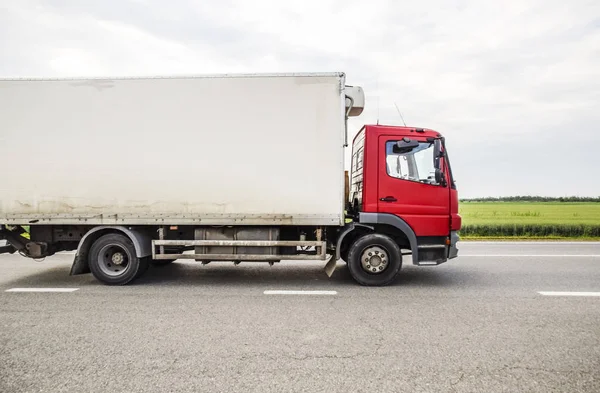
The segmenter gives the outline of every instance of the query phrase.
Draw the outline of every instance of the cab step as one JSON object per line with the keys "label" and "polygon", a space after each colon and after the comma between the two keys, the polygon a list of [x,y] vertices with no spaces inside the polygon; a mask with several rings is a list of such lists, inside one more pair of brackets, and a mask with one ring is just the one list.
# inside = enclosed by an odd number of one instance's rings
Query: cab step
{"label": "cab step", "polygon": [[418,246],[418,253],[419,261],[415,264],[418,266],[436,266],[447,261],[446,254],[447,246],[442,244],[426,244]]}

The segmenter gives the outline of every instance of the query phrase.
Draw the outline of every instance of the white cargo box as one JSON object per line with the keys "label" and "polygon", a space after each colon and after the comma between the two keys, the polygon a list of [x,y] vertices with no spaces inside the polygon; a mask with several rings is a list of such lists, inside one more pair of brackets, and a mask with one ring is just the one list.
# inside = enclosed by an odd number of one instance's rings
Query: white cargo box
{"label": "white cargo box", "polygon": [[62,80],[0,80],[0,155],[3,164],[0,173],[0,224],[92,224],[303,225],[343,225],[344,193],[345,81],[342,73],[297,74]]}

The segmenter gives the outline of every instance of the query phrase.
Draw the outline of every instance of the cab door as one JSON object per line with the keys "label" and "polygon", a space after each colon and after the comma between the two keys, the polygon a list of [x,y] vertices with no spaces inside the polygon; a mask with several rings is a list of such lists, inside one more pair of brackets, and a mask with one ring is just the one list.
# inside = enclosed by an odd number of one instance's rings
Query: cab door
{"label": "cab door", "polygon": [[[380,135],[378,143],[378,212],[393,214],[401,218],[409,224],[417,236],[448,236],[450,231],[450,184],[447,172],[443,169],[444,163],[442,158],[435,159],[435,155],[440,149],[441,141],[423,137],[402,137],[390,135]],[[436,180],[436,165],[443,175]]]}

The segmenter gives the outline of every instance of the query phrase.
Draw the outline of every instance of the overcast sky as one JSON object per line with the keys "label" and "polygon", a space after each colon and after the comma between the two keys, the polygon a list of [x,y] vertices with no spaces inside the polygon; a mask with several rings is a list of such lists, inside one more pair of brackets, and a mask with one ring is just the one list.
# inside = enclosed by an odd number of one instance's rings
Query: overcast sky
{"label": "overcast sky", "polygon": [[431,0],[412,1],[252,0],[45,0],[2,0],[0,7],[0,77],[121,76],[253,72],[285,72],[346,71],[348,83],[363,86],[367,95],[367,108],[362,116],[350,122],[353,134],[365,123],[402,124],[394,104],[398,105],[408,125],[431,128],[445,134],[461,197],[535,194],[540,195],[600,195],[600,1],[570,0],[457,1]]}

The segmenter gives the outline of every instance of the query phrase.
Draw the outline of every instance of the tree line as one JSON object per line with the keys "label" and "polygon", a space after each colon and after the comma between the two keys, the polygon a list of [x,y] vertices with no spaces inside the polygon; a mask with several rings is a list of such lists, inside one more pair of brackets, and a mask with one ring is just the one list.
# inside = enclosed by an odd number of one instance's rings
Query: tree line
{"label": "tree line", "polygon": [[466,198],[459,200],[462,202],[600,202],[600,197],[582,197],[578,196],[556,197],[530,196],[510,196],[506,197],[492,197],[470,198]]}
{"label": "tree line", "polygon": [[496,225],[492,224],[485,224],[483,225],[463,225],[460,231],[461,236],[482,237],[554,237],[577,238],[596,238],[600,237],[600,225],[587,225],[583,224],[579,225],[529,224],[500,224]]}

